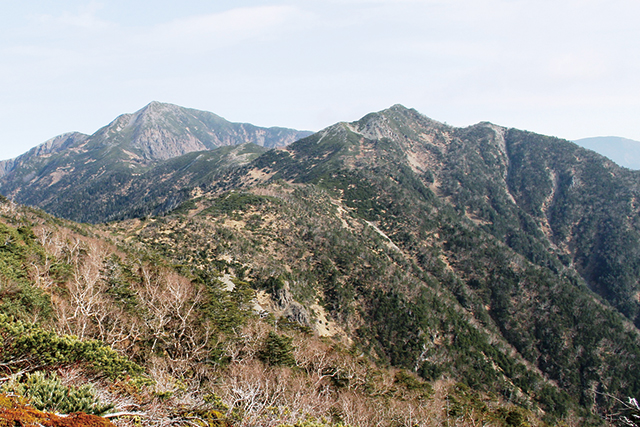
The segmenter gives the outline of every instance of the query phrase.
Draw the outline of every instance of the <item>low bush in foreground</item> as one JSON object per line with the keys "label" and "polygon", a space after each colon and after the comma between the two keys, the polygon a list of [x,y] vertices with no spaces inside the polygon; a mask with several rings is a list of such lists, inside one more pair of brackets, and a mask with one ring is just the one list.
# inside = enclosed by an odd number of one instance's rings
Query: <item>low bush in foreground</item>
{"label": "low bush in foreground", "polygon": [[19,397],[0,394],[0,427],[16,427],[14,426],[26,427],[116,427],[111,422],[106,419],[97,416],[79,412],[66,416],[62,416],[51,413],[43,412],[34,408],[26,403],[24,399]]}

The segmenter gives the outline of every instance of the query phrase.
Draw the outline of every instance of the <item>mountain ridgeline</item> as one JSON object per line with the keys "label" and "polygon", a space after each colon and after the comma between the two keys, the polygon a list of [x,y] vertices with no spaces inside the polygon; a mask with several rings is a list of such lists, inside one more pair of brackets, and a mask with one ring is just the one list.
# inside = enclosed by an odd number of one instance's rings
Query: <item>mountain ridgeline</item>
{"label": "mountain ridgeline", "polygon": [[[485,396],[495,396],[550,424],[561,420],[597,425],[616,410],[616,404],[640,393],[640,173],[619,167],[606,158],[568,141],[486,123],[458,129],[432,120],[400,104],[350,123],[339,123],[301,139],[298,131],[273,131],[224,123],[222,135],[211,130],[220,117],[155,103],[135,114],[121,117],[92,136],[64,135],[4,165],[0,191],[17,202],[33,205],[67,219],[97,223],[119,220],[94,227],[128,250],[150,253],[192,281],[195,290],[212,277],[233,276],[246,304],[253,297],[254,311],[335,339],[376,365],[405,369],[436,385],[451,379]],[[200,367],[220,355],[220,341],[210,339],[189,362]],[[340,370],[324,372],[334,386],[369,390]],[[156,333],[151,350],[171,356],[177,335]],[[201,307],[200,334],[223,307],[212,303]],[[456,413],[461,424],[475,425],[485,407]],[[145,365],[143,341],[121,350]],[[491,425],[519,425],[515,413]],[[104,298],[112,304],[122,304],[116,291]],[[127,277],[143,274],[126,265]]]}

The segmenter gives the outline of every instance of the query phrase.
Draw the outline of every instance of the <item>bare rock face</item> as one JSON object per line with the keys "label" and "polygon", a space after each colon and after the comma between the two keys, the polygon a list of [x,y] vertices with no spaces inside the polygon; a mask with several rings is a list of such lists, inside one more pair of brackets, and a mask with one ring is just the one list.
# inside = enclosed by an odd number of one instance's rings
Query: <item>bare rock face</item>
{"label": "bare rock face", "polygon": [[310,326],[310,317],[308,311],[299,303],[294,301],[285,311],[284,314],[285,317],[290,320],[296,322],[305,326]]}
{"label": "bare rock face", "polygon": [[283,316],[287,318],[288,320],[296,322],[305,326],[310,326],[310,315],[306,308],[301,304],[296,301],[295,302],[288,285],[276,291],[276,308],[280,310]]}
{"label": "bare rock face", "polygon": [[279,289],[275,292],[276,302],[276,308],[280,310],[286,310],[291,304],[294,300],[289,290],[288,285],[283,288]]}
{"label": "bare rock face", "polygon": [[149,160],[157,159],[162,160],[168,159],[196,151],[203,151],[207,149],[205,145],[193,135],[189,134],[181,136],[176,136],[166,129],[156,127],[143,129],[134,141],[135,147],[142,152],[142,157]]}

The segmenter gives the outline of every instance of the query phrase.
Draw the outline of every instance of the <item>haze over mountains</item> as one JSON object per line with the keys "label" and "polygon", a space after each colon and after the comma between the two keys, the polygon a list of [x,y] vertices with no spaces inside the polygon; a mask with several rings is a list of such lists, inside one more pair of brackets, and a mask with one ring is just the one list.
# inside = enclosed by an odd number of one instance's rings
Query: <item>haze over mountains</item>
{"label": "haze over mountains", "polygon": [[[94,223],[121,220],[97,226],[61,223],[35,212],[17,218],[5,201],[4,219],[11,235],[4,252],[22,256],[15,248],[59,241],[50,237],[77,226],[84,252],[70,247],[35,257],[24,286],[35,286],[28,277],[49,278],[58,285],[44,288],[59,331],[83,332],[82,336],[98,338],[149,369],[177,359],[190,367],[171,377],[186,382],[196,377],[213,394],[231,391],[203,378],[232,378],[234,365],[246,370],[249,359],[267,372],[271,363],[247,343],[280,323],[294,325],[287,335],[303,345],[296,328],[330,338],[350,348],[349,357],[360,357],[355,365],[403,369],[422,379],[383,380],[388,371],[360,371],[337,364],[319,368],[313,364],[325,359],[301,352],[287,362],[317,376],[307,393],[325,388],[341,418],[356,412],[341,400],[347,391],[365,402],[378,402],[380,385],[391,380],[396,388],[383,396],[395,400],[400,390],[446,390],[447,401],[466,402],[458,412],[425,412],[420,422],[428,426],[429,417],[455,417],[459,425],[541,425],[559,422],[597,424],[616,410],[614,396],[623,400],[640,392],[640,173],[623,168],[601,155],[564,140],[486,123],[459,129],[430,119],[399,104],[350,123],[340,122],[312,135],[284,129],[264,129],[228,123],[213,114],[154,103],[135,114],[122,116],[92,136],[70,134],[55,139],[4,165],[0,191],[14,201],[39,207],[61,218]],[[148,283],[165,276],[185,286],[192,311],[168,313],[164,323],[144,320],[158,305]],[[73,288],[88,277],[102,285],[97,303],[83,325],[75,325]],[[33,304],[17,290],[12,295],[15,315],[33,319]],[[105,236],[122,252],[92,249]],[[140,334],[111,339],[105,331],[135,330]],[[406,399],[424,410],[428,393]],[[118,316],[100,315],[102,307],[120,307]],[[163,275],[149,274],[147,262],[162,266]],[[29,240],[28,230],[36,226],[45,238]],[[238,332],[252,318],[253,332]],[[83,272],[89,260],[99,267]],[[225,342],[244,343],[239,351]],[[361,424],[375,425],[374,414]],[[48,271],[37,260],[49,260]]]}
{"label": "haze over mountains", "polygon": [[640,170],[640,142],[622,137],[609,136],[607,137],[600,137],[584,138],[573,142],[581,146],[597,152],[611,159],[621,166],[636,170]]}

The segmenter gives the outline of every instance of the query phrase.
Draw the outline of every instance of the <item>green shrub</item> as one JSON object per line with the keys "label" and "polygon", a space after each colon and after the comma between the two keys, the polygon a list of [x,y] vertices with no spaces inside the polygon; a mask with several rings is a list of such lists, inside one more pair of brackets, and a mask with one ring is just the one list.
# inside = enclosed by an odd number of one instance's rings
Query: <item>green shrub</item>
{"label": "green shrub", "polygon": [[41,371],[31,374],[27,374],[25,380],[20,382],[14,378],[2,387],[2,393],[14,393],[28,399],[32,406],[39,410],[53,411],[65,414],[77,412],[84,412],[88,414],[103,415],[115,406],[111,404],[104,405],[99,402],[91,385],[85,384],[78,387],[64,385],[56,375],[47,375]]}
{"label": "green shrub", "polygon": [[271,330],[265,340],[263,348],[259,354],[259,358],[264,362],[272,366],[295,366],[295,361],[292,352],[294,348],[292,345],[292,338],[284,335],[279,335]]}
{"label": "green shrub", "polygon": [[432,395],[433,391],[431,384],[420,379],[413,375],[408,373],[407,371],[401,370],[396,373],[394,378],[394,382],[396,385],[405,389],[408,391],[414,392],[424,399],[428,398]]}
{"label": "green shrub", "polygon": [[81,341],[77,337],[68,335],[60,336],[53,332],[44,330],[36,325],[15,320],[9,316],[0,314],[0,363],[17,368],[23,368],[28,366],[43,365],[57,366],[76,363],[84,363],[99,372],[113,379],[142,373],[142,368],[116,352],[101,342],[96,340]]}

